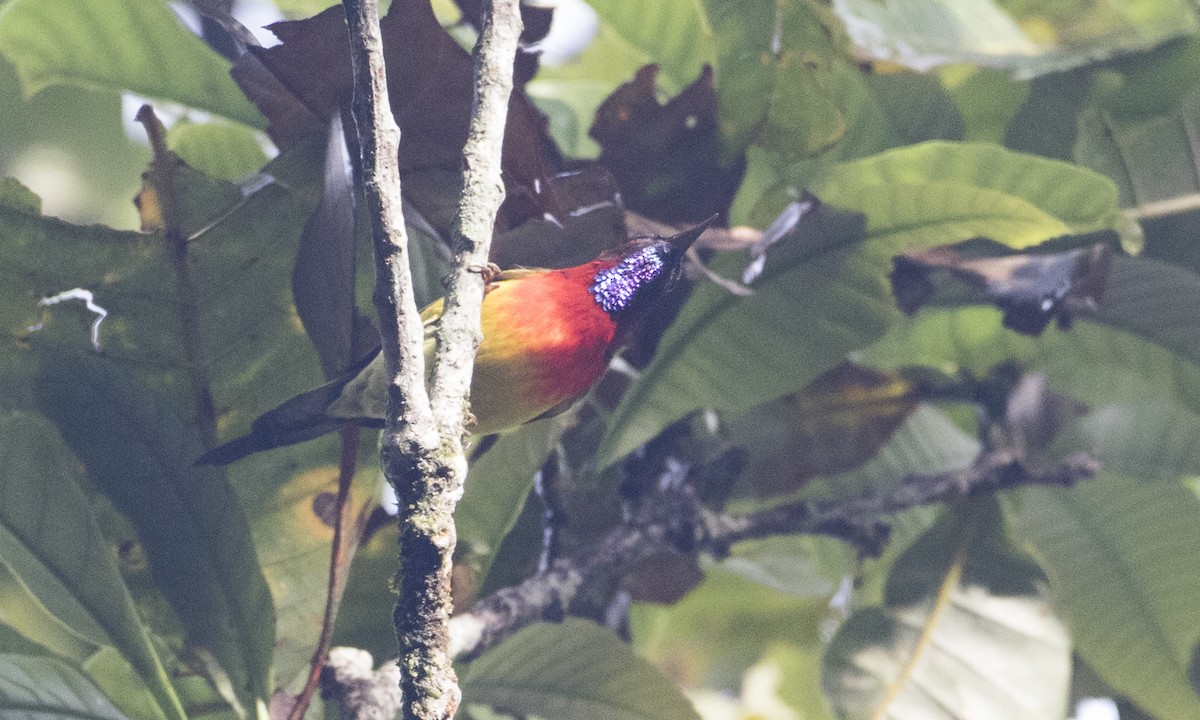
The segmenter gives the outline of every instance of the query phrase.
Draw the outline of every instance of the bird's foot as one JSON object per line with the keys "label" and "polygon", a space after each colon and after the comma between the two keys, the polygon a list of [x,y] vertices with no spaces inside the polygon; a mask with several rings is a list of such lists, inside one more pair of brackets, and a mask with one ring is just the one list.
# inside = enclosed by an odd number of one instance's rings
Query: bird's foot
{"label": "bird's foot", "polygon": [[492,285],[501,273],[501,268],[494,263],[489,262],[485,265],[472,265],[467,269],[471,272],[478,272],[482,277],[485,284],[485,289]]}

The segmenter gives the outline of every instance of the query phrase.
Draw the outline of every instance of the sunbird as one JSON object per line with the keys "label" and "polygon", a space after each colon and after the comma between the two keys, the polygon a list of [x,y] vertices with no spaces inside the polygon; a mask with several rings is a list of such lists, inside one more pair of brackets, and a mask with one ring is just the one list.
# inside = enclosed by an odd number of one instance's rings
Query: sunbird
{"label": "sunbird", "polygon": [[[565,411],[596,383],[639,319],[677,283],[686,251],[713,221],[715,217],[673,236],[637,237],[587,263],[563,269],[513,269],[501,271],[487,286],[481,310],[482,339],[476,358],[470,393],[470,409],[475,421],[467,430],[476,435],[492,434]],[[253,421],[250,433],[206,452],[196,463],[224,465],[261,451],[305,441],[336,430],[349,421],[372,427],[381,427],[387,410],[386,373],[381,352],[377,350],[352,371],[320,387],[292,398]],[[435,348],[434,336],[444,303],[440,299],[423,310],[426,365],[430,366]]]}

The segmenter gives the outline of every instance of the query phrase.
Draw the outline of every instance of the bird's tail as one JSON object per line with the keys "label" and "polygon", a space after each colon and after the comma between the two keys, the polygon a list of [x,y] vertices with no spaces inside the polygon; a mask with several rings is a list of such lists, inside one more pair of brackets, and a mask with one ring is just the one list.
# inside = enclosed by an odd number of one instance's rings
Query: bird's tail
{"label": "bird's tail", "polygon": [[199,465],[227,465],[254,453],[306,441],[337,430],[352,420],[327,414],[329,407],[340,395],[343,389],[375,355],[373,354],[342,376],[319,387],[296,396],[260,416],[254,421],[248,434],[218,446],[201,455],[195,462]]}

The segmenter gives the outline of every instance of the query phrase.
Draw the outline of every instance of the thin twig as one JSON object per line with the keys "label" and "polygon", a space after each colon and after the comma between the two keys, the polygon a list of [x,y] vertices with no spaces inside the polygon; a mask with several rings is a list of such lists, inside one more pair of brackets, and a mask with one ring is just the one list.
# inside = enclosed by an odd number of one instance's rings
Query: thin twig
{"label": "thin twig", "polygon": [[207,366],[201,351],[198,302],[188,266],[188,240],[182,228],[182,217],[173,177],[181,161],[167,148],[165,128],[150,105],[145,104],[138,111],[134,119],[143,125],[151,144],[153,155],[147,174],[161,209],[163,230],[166,247],[175,273],[181,331],[180,336],[184,363],[192,389],[203,447],[208,450],[216,446],[216,413],[207,372]]}
{"label": "thin twig", "polygon": [[705,543],[709,550],[720,554],[733,543],[783,534],[823,534],[847,541],[869,556],[878,556],[888,537],[880,519],[894,513],[956,497],[972,496],[1022,485],[1045,485],[1068,486],[1093,476],[1098,469],[1096,461],[1086,452],[1073,456],[1053,468],[1032,470],[1020,461],[1016,453],[1008,448],[984,452],[970,465],[964,468],[928,475],[909,475],[892,488],[872,495],[823,501],[804,501],[786,504],[740,517],[711,514]]}
{"label": "thin twig", "polygon": [[338,485],[333,515],[333,535],[327,585],[327,597],[317,646],[311,659],[309,676],[289,715],[287,720],[302,720],[320,681],[331,645],[334,627],[354,554],[358,547],[364,522],[364,515],[361,509],[351,515],[347,509],[356,468],[360,431],[356,425],[348,423],[341,431],[341,455],[339,465]]}

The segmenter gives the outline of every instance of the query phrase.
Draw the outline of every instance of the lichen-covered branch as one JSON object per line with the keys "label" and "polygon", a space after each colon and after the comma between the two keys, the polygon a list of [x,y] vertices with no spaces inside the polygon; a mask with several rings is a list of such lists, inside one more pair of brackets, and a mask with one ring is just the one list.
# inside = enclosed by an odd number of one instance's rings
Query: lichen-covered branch
{"label": "lichen-covered branch", "polygon": [[320,682],[326,702],[332,702],[337,705],[342,720],[394,720],[401,705],[401,698],[398,686],[399,672],[396,663],[384,663],[378,670],[374,669],[372,656],[365,650],[342,647],[332,650],[321,673]]}
{"label": "lichen-covered branch", "polygon": [[823,534],[851,542],[866,554],[879,554],[887,537],[886,516],[906,509],[1021,485],[1070,485],[1093,476],[1099,465],[1087,454],[1076,455],[1051,468],[1029,468],[1008,448],[982,453],[969,467],[942,473],[908,476],[894,487],[868,496],[791,503],[743,516],[733,516],[706,508],[685,483],[658,490],[641,499],[630,517],[598,542],[557,561],[545,572],[479,601],[471,612],[457,616],[451,622],[452,654],[457,659],[469,659],[518,630],[534,622],[560,619],[569,614],[573,601],[590,587],[603,586],[629,573],[643,559],[668,550],[724,556],[735,542],[787,534]]}
{"label": "lichen-covered branch", "polygon": [[482,338],[479,312],[485,289],[484,269],[487,265],[495,220],[505,194],[501,172],[503,140],[513,82],[514,60],[523,26],[518,0],[485,0],[482,4],[482,24],[479,40],[474,51],[474,95],[471,120],[464,149],[463,180],[456,217],[451,230],[455,267],[437,335],[438,353],[431,379],[434,416],[444,437],[451,439],[461,435],[467,415],[467,398],[476,351]]}
{"label": "lichen-covered branch", "polygon": [[365,199],[371,219],[377,272],[375,302],[379,317],[385,363],[390,378],[388,419],[380,442],[383,472],[395,488],[400,502],[400,570],[397,577],[399,598],[393,617],[400,646],[400,679],[404,717],[413,720],[443,720],[453,716],[461,696],[449,657],[450,573],[455,540],[452,512],[461,494],[467,466],[461,442],[474,356],[480,340],[479,315],[484,289],[480,270],[486,262],[494,219],[503,195],[500,173],[500,156],[516,46],[521,27],[517,0],[498,0],[484,3],[484,24],[476,54],[476,99],[465,153],[463,190],[455,234],[457,269],[451,281],[438,340],[431,398],[425,387],[424,330],[414,299],[402,213],[398,164],[399,132],[389,108],[377,0],[344,0],[349,25],[354,82],[353,112],[360,145]]}

